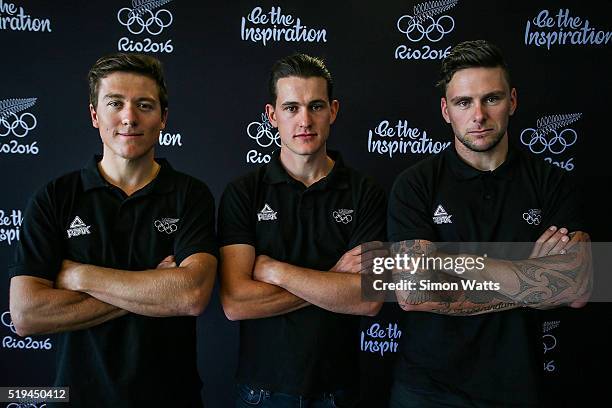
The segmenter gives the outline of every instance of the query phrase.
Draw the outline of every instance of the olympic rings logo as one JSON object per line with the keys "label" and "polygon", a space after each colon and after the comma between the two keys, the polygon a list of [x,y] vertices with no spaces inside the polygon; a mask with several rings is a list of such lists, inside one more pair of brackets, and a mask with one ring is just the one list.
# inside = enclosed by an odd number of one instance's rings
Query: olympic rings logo
{"label": "olympic rings logo", "polygon": [[119,10],[117,14],[118,21],[127,28],[130,33],[135,34],[140,34],[145,30],[152,35],[159,35],[163,30],[165,28],[171,25],[173,21],[173,17],[169,10],[163,9],[158,10],[155,14],[150,10],[144,10],[140,9],[136,10],[125,7]]}
{"label": "olympic rings logo", "polygon": [[540,129],[527,128],[521,132],[520,141],[526,146],[528,146],[532,153],[537,154],[542,153],[548,149],[550,153],[555,154],[563,153],[566,149],[576,143],[577,139],[577,133],[572,129],[568,128],[558,133],[553,129],[548,130],[555,135],[549,140],[545,137],[545,133]]}
{"label": "olympic rings logo", "polygon": [[350,223],[352,220],[352,216],[353,215],[340,213],[339,211],[333,211],[332,215],[336,221],[336,222],[346,224]]}
{"label": "olympic rings logo", "polygon": [[177,225],[174,223],[164,222],[157,220],[154,223],[154,225],[157,229],[160,232],[164,232],[168,234],[170,234],[174,232],[178,229]]}
{"label": "olympic rings logo", "polygon": [[[14,113],[10,113],[9,117],[0,118],[0,137],[4,137],[11,133],[16,137],[21,138],[26,136],[29,132],[35,128],[37,124],[37,120],[35,116],[27,111],[18,116]],[[9,119],[13,117],[12,121]]]}
{"label": "olympic rings logo", "polygon": [[[16,330],[13,323],[11,319],[10,313],[8,310],[1,315],[1,320],[3,325],[9,328],[13,333],[17,334]],[[8,322],[6,317],[6,316],[8,316]]]}
{"label": "olympic rings logo", "polygon": [[523,213],[523,218],[528,224],[536,226],[540,224],[542,218],[541,213],[537,210],[530,210],[529,212]]}
{"label": "olympic rings logo", "polygon": [[281,147],[279,131],[274,132],[272,127],[270,123],[265,114],[262,114],[262,122],[251,122],[247,127],[247,133],[250,138],[255,140],[260,147],[268,147],[275,143],[279,147]]}
{"label": "olympic rings logo", "polygon": [[[443,37],[454,29],[455,23],[453,18],[447,15],[440,16],[437,20],[430,16],[425,18],[421,17],[415,17],[408,15],[404,15],[398,19],[396,26],[400,32],[405,34],[408,39],[413,42],[417,42],[422,40],[425,36],[430,42],[439,42]],[[425,28],[422,23],[429,21],[429,25]]]}
{"label": "olympic rings logo", "polygon": [[47,407],[46,403],[41,404],[43,405],[38,406],[37,404],[33,403],[14,403],[14,402],[7,405],[6,408],[43,408]]}
{"label": "olympic rings logo", "polygon": [[544,334],[542,337],[544,350],[544,354],[554,349],[557,345],[557,341],[556,337],[550,334]]}

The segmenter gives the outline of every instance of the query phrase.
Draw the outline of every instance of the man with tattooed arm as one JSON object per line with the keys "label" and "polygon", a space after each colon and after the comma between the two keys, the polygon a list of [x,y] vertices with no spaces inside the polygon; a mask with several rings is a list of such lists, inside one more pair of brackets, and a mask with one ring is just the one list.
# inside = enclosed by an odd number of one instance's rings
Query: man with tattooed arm
{"label": "man with tattooed arm", "polygon": [[[507,125],[517,106],[517,91],[512,87],[508,70],[499,49],[486,41],[467,41],[456,46],[442,64],[440,82],[442,115],[453,130],[455,143],[441,154],[424,160],[403,172],[395,182],[389,201],[388,228],[393,254],[421,258],[442,257],[453,260],[476,257],[477,253],[447,254],[435,242],[498,243],[497,250],[480,259],[484,268],[466,268],[460,273],[451,269],[408,268],[394,272],[396,281],[435,282],[458,290],[395,290],[399,305],[406,312],[403,344],[391,397],[391,407],[457,407],[540,406],[539,375],[541,371],[537,310],[560,306],[581,307],[586,304],[591,286],[589,239],[576,198],[563,171],[524,154],[509,144]],[[516,248],[511,242],[535,242],[521,259],[514,256],[512,261],[500,259]],[[485,290],[464,289],[466,280],[484,285]]]}

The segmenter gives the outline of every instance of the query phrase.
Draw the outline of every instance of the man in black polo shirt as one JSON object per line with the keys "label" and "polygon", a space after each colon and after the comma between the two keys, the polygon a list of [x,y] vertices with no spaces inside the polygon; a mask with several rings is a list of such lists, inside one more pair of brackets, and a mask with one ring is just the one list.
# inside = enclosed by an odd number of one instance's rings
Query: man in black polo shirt
{"label": "man in black polo shirt", "polygon": [[206,185],[194,178],[173,170],[166,160],[154,159],[154,147],[167,119],[167,94],[161,63],[153,57],[131,54],[116,54],[99,59],[89,72],[91,120],[99,130],[103,145],[103,156],[93,158],[85,168],[53,180],[34,195],[25,213],[21,240],[10,273],[10,312],[18,334],[26,335],[58,332],[56,386],[69,386],[71,407],[201,406],[200,381],[196,365],[195,318],[203,311],[210,297],[216,269],[216,246],[214,234],[214,201]]}
{"label": "man in black polo shirt", "polygon": [[271,100],[265,107],[270,122],[279,130],[282,146],[270,163],[231,183],[224,193],[220,203],[219,224],[221,263],[221,298],[226,315],[232,320],[240,320],[240,351],[238,373],[239,389],[235,406],[288,407],[352,407],[358,404],[359,368],[357,315],[375,315],[381,303],[361,301],[360,274],[362,257],[367,255],[364,243],[385,238],[385,199],[383,191],[371,181],[344,165],[339,154],[326,150],[326,141],[340,103],[333,99],[331,75],[321,60],[298,53],[278,61],[273,67],[269,84]]}
{"label": "man in black polo shirt", "polygon": [[[442,91],[441,108],[443,117],[452,127],[456,139],[453,147],[406,170],[395,181],[390,198],[388,219],[389,240],[394,242],[394,253],[417,257],[443,257],[433,242],[537,242],[523,257],[530,259],[507,262],[486,257],[483,270],[469,270],[460,276],[452,271],[426,271],[421,268],[403,272],[400,276],[413,280],[417,277],[440,283],[450,283],[470,279],[483,283],[486,279],[500,285],[497,289],[436,291],[418,290],[396,292],[400,306],[406,311],[402,350],[391,399],[391,407],[464,407],[539,406],[538,379],[541,373],[541,342],[538,338],[536,309],[567,305],[578,308],[585,304],[590,285],[588,239],[575,195],[561,169],[525,155],[508,144],[507,124],[517,105],[516,90],[511,87],[508,71],[498,48],[484,41],[471,41],[457,45],[443,62],[439,85]],[[451,255],[456,261],[460,255]]]}

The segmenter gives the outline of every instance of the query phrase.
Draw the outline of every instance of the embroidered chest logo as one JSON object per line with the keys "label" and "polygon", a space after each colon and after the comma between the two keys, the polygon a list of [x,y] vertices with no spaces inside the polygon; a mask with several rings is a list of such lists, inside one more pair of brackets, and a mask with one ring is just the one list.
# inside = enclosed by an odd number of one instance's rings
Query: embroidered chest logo
{"label": "embroidered chest logo", "polygon": [[67,229],[67,234],[68,238],[76,237],[78,236],[91,234],[90,230],[91,226],[86,225],[81,219],[80,217],[76,216],[70,225],[69,229]]}
{"label": "embroidered chest logo", "polygon": [[540,209],[529,209],[527,212],[523,213],[523,218],[528,224],[536,226],[540,224],[542,216],[542,210]]}
{"label": "embroidered chest logo", "polygon": [[449,215],[446,210],[441,206],[443,205],[438,205],[438,206],[435,211],[432,218],[434,223],[439,225],[442,224],[452,224],[452,220],[451,219],[452,215]]}
{"label": "embroidered chest logo", "polygon": [[259,211],[257,215],[258,221],[268,221],[277,220],[277,212],[272,209],[269,204],[266,203],[263,208]]}
{"label": "embroidered chest logo", "polygon": [[336,222],[346,224],[350,223],[352,221],[353,217],[351,214],[355,211],[351,209],[337,209],[332,212],[332,214]]}
{"label": "embroidered chest logo", "polygon": [[168,218],[163,218],[160,220],[155,220],[154,223],[154,227],[160,232],[164,232],[168,234],[171,234],[175,232],[178,228],[177,224],[179,220],[180,219]]}

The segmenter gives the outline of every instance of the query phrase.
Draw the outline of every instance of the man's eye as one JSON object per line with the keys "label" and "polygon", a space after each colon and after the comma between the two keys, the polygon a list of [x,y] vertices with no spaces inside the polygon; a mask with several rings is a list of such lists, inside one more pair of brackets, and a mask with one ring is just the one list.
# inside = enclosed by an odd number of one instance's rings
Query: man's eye
{"label": "man's eye", "polygon": [[297,107],[295,106],[287,106],[285,109],[286,111],[291,112],[295,112],[297,111]]}
{"label": "man's eye", "polygon": [[499,101],[500,99],[500,97],[498,96],[491,96],[487,98],[486,97],[486,102],[489,103],[495,103]]}
{"label": "man's eye", "polygon": [[468,107],[469,105],[469,101],[465,100],[461,100],[457,102],[457,106],[458,106],[462,108]]}
{"label": "man's eye", "polygon": [[319,111],[323,109],[323,105],[321,104],[314,104],[316,105],[312,105],[311,109],[316,112],[317,111]]}
{"label": "man's eye", "polygon": [[115,107],[119,107],[121,106],[121,102],[119,101],[109,101],[108,104],[108,106]]}
{"label": "man's eye", "polygon": [[151,110],[153,109],[153,105],[144,103],[140,104],[139,103],[139,108],[145,110]]}

